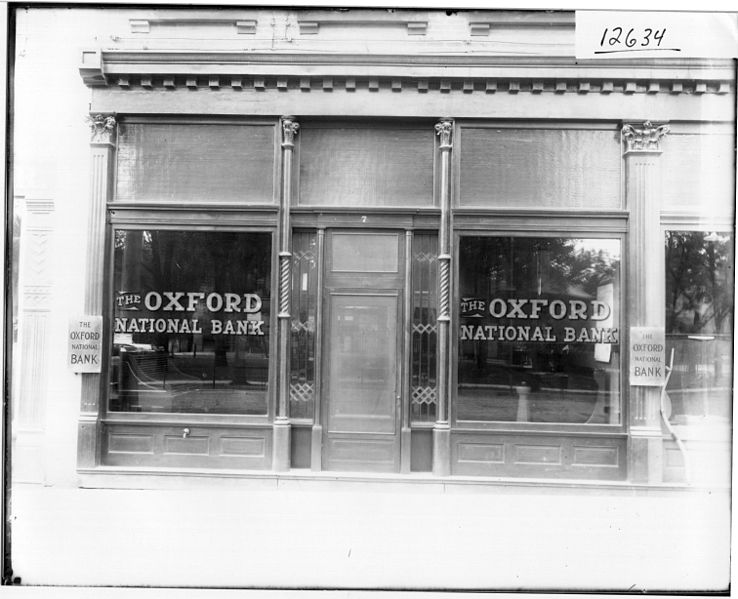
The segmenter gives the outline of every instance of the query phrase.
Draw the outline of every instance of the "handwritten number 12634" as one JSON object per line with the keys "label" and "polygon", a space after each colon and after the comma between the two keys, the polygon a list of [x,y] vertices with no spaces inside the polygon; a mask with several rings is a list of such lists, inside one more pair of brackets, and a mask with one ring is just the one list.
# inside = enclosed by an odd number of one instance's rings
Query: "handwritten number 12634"
{"label": "handwritten number 12634", "polygon": [[623,46],[627,48],[642,47],[644,48],[660,46],[666,32],[666,28],[661,30],[648,28],[644,28],[641,32],[637,32],[633,27],[626,32],[623,27],[614,27],[612,28],[605,28],[600,43],[600,47],[611,47],[614,49]]}

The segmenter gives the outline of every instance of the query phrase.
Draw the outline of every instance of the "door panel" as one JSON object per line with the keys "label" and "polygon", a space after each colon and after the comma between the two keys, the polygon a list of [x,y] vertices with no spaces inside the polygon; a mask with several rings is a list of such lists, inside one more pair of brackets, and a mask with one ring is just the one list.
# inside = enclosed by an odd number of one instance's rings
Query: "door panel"
{"label": "door panel", "polygon": [[330,231],[327,240],[327,269],[325,279],[325,296],[323,362],[323,467],[329,470],[394,472],[399,470],[400,457],[401,388],[402,370],[401,346],[403,326],[402,304],[404,281],[404,254],[401,234],[394,232]]}

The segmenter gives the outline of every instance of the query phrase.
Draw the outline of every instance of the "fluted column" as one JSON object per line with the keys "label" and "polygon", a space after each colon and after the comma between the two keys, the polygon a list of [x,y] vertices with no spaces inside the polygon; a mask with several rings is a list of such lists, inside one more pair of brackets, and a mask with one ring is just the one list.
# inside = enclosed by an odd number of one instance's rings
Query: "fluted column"
{"label": "fluted column", "polygon": [[[86,266],[86,283],[84,309],[86,315],[103,315],[103,301],[105,245],[105,226],[106,204],[112,197],[112,191],[116,129],[116,120],[112,114],[92,114],[89,119],[91,130],[91,181],[88,216]],[[82,389],[80,414],[78,424],[78,467],[92,467],[100,463],[100,421],[102,391],[103,384],[100,373],[82,373]],[[103,355],[103,374],[107,356]]]}
{"label": "fluted column", "polygon": [[292,264],[290,215],[292,180],[292,162],[294,147],[294,139],[299,130],[299,124],[291,117],[282,117],[281,122],[281,161],[282,180],[280,198],[279,261],[278,362],[277,408],[273,428],[273,469],[279,471],[289,470],[290,466],[290,423],[288,414],[289,392],[289,349],[291,318],[290,296],[291,292],[291,270]]}
{"label": "fluted column", "polygon": [[[628,251],[628,320],[631,326],[665,328],[664,286],[665,282],[664,241],[660,224],[661,196],[661,175],[660,160],[662,139],[669,129],[667,125],[656,125],[647,121],[641,124],[623,124],[622,131],[624,149],[626,206],[630,213]],[[660,387],[630,385],[629,431],[630,435],[629,458],[629,478],[634,482],[661,482],[663,475],[663,444],[659,410]]]}
{"label": "fluted column", "polygon": [[435,125],[435,131],[439,137],[440,165],[440,195],[441,217],[439,240],[438,271],[439,275],[438,304],[437,403],[437,418],[433,430],[433,473],[438,476],[447,476],[450,472],[450,431],[449,416],[450,346],[450,327],[451,315],[450,311],[451,277],[451,224],[450,177],[452,144],[454,124],[451,119],[443,119]]}

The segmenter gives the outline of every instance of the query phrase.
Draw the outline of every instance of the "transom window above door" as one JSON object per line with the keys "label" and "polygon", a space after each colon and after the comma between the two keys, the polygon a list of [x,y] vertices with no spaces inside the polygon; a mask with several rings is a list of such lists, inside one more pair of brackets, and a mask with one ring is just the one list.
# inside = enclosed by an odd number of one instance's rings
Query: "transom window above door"
{"label": "transom window above door", "polygon": [[302,123],[298,138],[299,150],[299,167],[298,206],[308,206],[421,207],[434,205],[434,165],[435,135],[432,123],[411,126],[375,123],[370,127],[359,124],[322,124]]}

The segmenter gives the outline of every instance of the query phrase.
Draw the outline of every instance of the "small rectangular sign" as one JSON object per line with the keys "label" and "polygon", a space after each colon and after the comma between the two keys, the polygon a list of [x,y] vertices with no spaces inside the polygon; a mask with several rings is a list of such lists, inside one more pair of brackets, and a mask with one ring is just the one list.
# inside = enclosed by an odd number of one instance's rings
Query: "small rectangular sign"
{"label": "small rectangular sign", "polygon": [[68,363],[74,373],[101,373],[102,347],[102,316],[85,316],[71,318],[69,322],[68,345]]}
{"label": "small rectangular sign", "polygon": [[586,11],[576,11],[575,24],[575,55],[579,59],[658,58],[732,58],[738,56],[738,17],[733,13],[618,11]]}
{"label": "small rectangular sign", "polygon": [[630,384],[642,386],[663,386],[665,379],[665,329],[660,327],[630,327]]}

